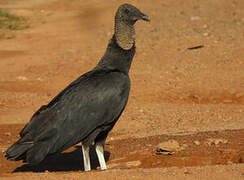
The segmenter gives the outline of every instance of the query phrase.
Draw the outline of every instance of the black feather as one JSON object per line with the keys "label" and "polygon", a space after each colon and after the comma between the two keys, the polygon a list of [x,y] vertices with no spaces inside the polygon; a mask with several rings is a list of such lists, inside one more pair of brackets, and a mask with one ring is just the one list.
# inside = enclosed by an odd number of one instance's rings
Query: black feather
{"label": "black feather", "polygon": [[[19,140],[6,151],[6,157],[11,160],[20,160],[19,157],[26,152],[25,160],[30,163],[35,164],[40,162],[49,154],[62,151],[80,142],[88,139],[90,134],[97,129],[101,129],[101,133],[104,126],[108,125],[113,126],[122,112],[127,102],[130,88],[130,81],[128,73],[135,50],[135,46],[131,49],[127,51],[122,49],[118,46],[114,37],[113,37],[108,46],[106,53],[99,63],[92,71],[88,72],[77,79],[61,92],[47,105],[41,107],[33,116],[28,124],[23,129],[20,133],[21,139]],[[33,142],[33,144],[24,144],[29,141]],[[24,140],[28,135],[28,141]]]}
{"label": "black feather", "polygon": [[[114,35],[109,43],[104,55],[96,67],[78,78],[51,100],[49,104],[42,106],[32,117],[29,123],[24,127],[20,133],[21,138],[10,147],[6,152],[6,157],[11,160],[24,160],[32,164],[38,164],[49,154],[60,152],[80,142],[88,142],[97,141],[101,139],[106,139],[108,132],[111,130],[123,111],[127,103],[130,89],[130,79],[128,74],[135,51],[135,42],[129,51],[122,49],[118,44]],[[142,13],[138,15],[146,16]]]}

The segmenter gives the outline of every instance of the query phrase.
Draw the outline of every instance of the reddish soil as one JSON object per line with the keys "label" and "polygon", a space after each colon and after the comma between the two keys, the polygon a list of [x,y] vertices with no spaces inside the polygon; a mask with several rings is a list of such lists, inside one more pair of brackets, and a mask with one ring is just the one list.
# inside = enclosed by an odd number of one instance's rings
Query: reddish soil
{"label": "reddish soil", "polygon": [[[79,145],[59,154],[48,157],[43,163],[36,167],[32,167],[24,163],[7,161],[2,152],[18,139],[18,133],[29,120],[32,114],[42,105],[47,103],[60,91],[76,78],[96,65],[106,48],[107,44],[113,33],[113,17],[117,7],[124,1],[92,1],[76,0],[72,1],[60,0],[49,1],[45,0],[0,0],[0,8],[6,8],[14,14],[29,17],[30,28],[14,32],[15,38],[9,39],[0,39],[0,179],[77,179],[83,177],[89,179],[158,179],[162,178],[167,179],[218,179],[244,179],[244,138],[244,10],[244,2],[235,0],[229,1],[193,0],[181,1],[129,1],[151,17],[152,21],[148,23],[140,22],[136,25],[136,39],[137,51],[130,74],[132,81],[132,89],[128,105],[124,113],[109,136],[106,145],[106,156],[109,169],[105,171],[96,170],[98,165],[94,152],[92,161],[93,171],[87,173],[82,171],[83,166],[81,152]],[[168,154],[159,149],[159,144],[173,139],[178,142],[181,149]],[[191,47],[202,46],[197,49]]]}

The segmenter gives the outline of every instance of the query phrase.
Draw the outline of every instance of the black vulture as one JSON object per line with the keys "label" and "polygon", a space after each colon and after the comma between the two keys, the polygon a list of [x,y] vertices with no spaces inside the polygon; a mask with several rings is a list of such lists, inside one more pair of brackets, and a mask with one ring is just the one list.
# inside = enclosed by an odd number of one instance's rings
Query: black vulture
{"label": "black vulture", "polygon": [[40,163],[46,156],[54,153],[61,152],[82,141],[82,147],[85,171],[91,170],[89,153],[90,145],[94,142],[96,152],[102,170],[106,169],[106,164],[104,158],[104,144],[108,134],[119,118],[127,103],[130,89],[130,79],[128,74],[135,51],[135,34],[134,25],[137,20],[142,20],[149,21],[149,17],[133,6],[129,4],[123,4],[118,9],[115,16],[115,25],[114,34],[108,45],[105,53],[95,68],[79,77],[69,85],[55,97],[51,100],[49,104],[43,106],[32,116],[30,121],[25,126],[20,133],[20,139],[8,148],[5,153],[6,158],[10,160],[22,160],[34,165]]}

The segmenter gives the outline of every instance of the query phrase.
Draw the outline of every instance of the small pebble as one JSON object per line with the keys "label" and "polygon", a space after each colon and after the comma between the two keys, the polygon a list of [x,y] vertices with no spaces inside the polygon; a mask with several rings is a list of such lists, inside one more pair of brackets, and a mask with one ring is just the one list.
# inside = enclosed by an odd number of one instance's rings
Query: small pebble
{"label": "small pebble", "polygon": [[205,36],[205,37],[210,35],[208,34],[210,33],[205,32],[204,34],[203,32],[203,36]]}
{"label": "small pebble", "polygon": [[27,77],[23,76],[18,76],[17,79],[22,80],[27,80]]}
{"label": "small pebble", "polygon": [[180,147],[179,143],[175,140],[168,140],[170,141],[163,142],[159,144],[158,143],[158,148],[169,151],[175,151],[179,149]]}
{"label": "small pebble", "polygon": [[183,144],[180,148],[180,150],[184,150],[189,146],[187,144]]}
{"label": "small pebble", "polygon": [[11,133],[10,132],[6,132],[5,135],[7,136],[11,136]]}
{"label": "small pebble", "polygon": [[126,163],[127,166],[129,167],[133,166],[133,167],[141,165],[141,161],[137,160],[138,161],[131,161]]}
{"label": "small pebble", "polygon": [[184,174],[189,174],[191,173],[187,170],[184,170]]}
{"label": "small pebble", "polygon": [[208,28],[208,26],[209,25],[205,24],[203,26],[204,29]]}
{"label": "small pebble", "polygon": [[191,21],[199,20],[201,18],[198,16],[191,16],[190,18],[190,22]]}
{"label": "small pebble", "polygon": [[36,79],[39,81],[43,81],[43,79],[39,77]]}
{"label": "small pebble", "polygon": [[200,142],[196,140],[195,142],[194,140],[194,144],[199,145],[200,145]]}
{"label": "small pebble", "polygon": [[189,146],[186,144],[184,144],[180,146],[180,144],[175,140],[168,140],[170,141],[163,142],[157,145],[156,154],[158,155],[162,154],[169,155],[175,154],[173,153],[184,150]]}
{"label": "small pebble", "polygon": [[215,138],[210,138],[206,140],[206,144],[210,146],[213,145],[219,145],[220,143],[225,144],[229,141],[227,139]]}

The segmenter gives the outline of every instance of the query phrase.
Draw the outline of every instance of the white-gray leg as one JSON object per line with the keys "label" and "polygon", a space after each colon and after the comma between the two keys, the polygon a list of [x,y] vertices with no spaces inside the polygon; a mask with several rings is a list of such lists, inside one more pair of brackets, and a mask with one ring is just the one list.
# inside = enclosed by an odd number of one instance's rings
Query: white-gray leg
{"label": "white-gray leg", "polygon": [[89,150],[90,147],[86,145],[84,145],[82,144],[83,159],[84,161],[84,170],[86,171],[90,171],[91,169],[90,161]]}
{"label": "white-gray leg", "polygon": [[106,164],[104,157],[104,143],[96,143],[95,146],[96,151],[98,158],[101,169],[102,170],[103,170],[107,169]]}

